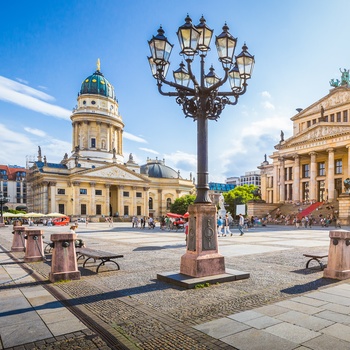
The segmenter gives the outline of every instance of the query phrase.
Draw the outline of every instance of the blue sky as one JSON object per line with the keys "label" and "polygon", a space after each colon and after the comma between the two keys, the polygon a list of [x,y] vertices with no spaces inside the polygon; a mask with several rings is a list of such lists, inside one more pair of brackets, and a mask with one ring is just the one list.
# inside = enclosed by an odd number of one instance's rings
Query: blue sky
{"label": "blue sky", "polygon": [[[39,144],[48,162],[59,162],[67,151],[70,156],[72,135],[70,118],[82,81],[96,70],[96,61],[100,57],[102,73],[114,86],[124,124],[124,156],[126,162],[130,152],[140,165],[146,163],[146,157],[164,159],[166,164],[181,172],[182,177],[188,178],[191,171],[196,178],[196,123],[185,117],[173,98],[160,96],[146,58],[150,55],[148,42],[161,24],[169,41],[174,45],[168,79],[181,61],[176,33],[188,13],[196,26],[202,14],[206,18],[208,26],[214,29],[214,35],[219,35],[226,21],[233,36],[238,38],[237,55],[245,41],[256,62],[246,95],[241,96],[236,106],[227,106],[218,121],[209,121],[209,181],[224,182],[227,177],[243,175],[247,171],[253,171],[264,159],[264,154],[271,155],[283,129],[286,139],[292,135],[292,118],[296,113],[296,108],[304,108],[326,95],[330,91],[329,79],[340,79],[339,68],[350,69],[350,52],[348,24],[350,2],[346,0],[271,0],[231,1],[189,0],[166,1],[142,0],[49,0],[3,2],[0,30],[0,164],[15,164],[24,166],[27,159],[35,158]],[[217,74],[222,77],[223,72],[212,39],[212,49],[207,58],[206,71],[213,65]]]}

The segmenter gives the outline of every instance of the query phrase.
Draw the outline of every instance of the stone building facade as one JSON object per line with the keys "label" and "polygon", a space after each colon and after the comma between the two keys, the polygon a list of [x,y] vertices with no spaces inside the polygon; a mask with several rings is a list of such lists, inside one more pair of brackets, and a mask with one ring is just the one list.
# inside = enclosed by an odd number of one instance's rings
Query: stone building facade
{"label": "stone building facade", "polygon": [[124,124],[118,109],[118,104],[113,87],[100,71],[100,66],[98,61],[97,70],[83,81],[77,100],[77,105],[71,116],[72,126],[72,148],[70,156],[66,153],[60,163],[50,163],[42,153],[39,145],[37,160],[29,170],[27,179],[28,187],[28,210],[45,214],[52,212],[59,212],[72,217],[88,217],[93,221],[98,221],[101,217],[108,216],[130,217],[135,215],[140,216],[151,216],[156,218],[166,214],[174,200],[186,194],[193,193],[195,188],[192,178],[184,180],[177,171],[165,165],[165,161],[148,159],[146,164],[141,166],[136,163],[130,153],[128,161],[124,163],[123,146],[123,134]]}
{"label": "stone building facade", "polygon": [[303,110],[299,109],[297,114],[291,118],[293,125],[293,135],[285,141],[282,131],[280,141],[275,147],[276,151],[270,156],[271,163],[265,159],[259,168],[261,172],[261,188],[262,198],[268,203],[302,202],[327,201],[334,201],[344,192],[343,181],[350,176],[350,93],[348,71],[344,70],[340,84],[331,82],[332,88],[327,95]]}

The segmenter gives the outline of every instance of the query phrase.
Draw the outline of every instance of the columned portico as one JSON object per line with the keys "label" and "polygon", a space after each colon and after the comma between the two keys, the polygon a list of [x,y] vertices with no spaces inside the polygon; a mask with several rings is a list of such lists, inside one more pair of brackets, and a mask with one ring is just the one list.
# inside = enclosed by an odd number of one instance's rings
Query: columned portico
{"label": "columned portico", "polygon": [[293,201],[295,202],[299,202],[300,200],[300,160],[299,155],[295,155],[294,158],[293,178]]}
{"label": "columned portico", "polygon": [[284,202],[285,200],[285,168],[284,157],[280,158],[280,167],[279,165],[280,172],[279,176],[280,178],[279,195],[279,200],[280,202]]}
{"label": "columned portico", "polygon": [[327,182],[328,188],[328,200],[330,201],[334,200],[334,150],[333,148],[329,148],[328,150],[327,148],[328,156],[328,170],[327,174],[328,178],[328,184]]}
{"label": "columned portico", "polygon": [[310,171],[309,195],[309,197],[311,201],[315,201],[316,199],[316,187],[317,183],[316,181],[317,169],[316,156],[317,156],[316,152],[310,152],[309,154],[311,158]]}

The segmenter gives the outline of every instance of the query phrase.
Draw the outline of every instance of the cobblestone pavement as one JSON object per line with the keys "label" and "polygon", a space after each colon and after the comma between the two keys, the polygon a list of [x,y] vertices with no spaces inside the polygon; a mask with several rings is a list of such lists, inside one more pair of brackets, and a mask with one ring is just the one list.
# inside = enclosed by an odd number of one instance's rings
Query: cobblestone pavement
{"label": "cobblestone pavement", "polygon": [[[82,227],[78,229],[79,237],[83,239],[88,247],[115,252],[124,255],[123,259],[118,261],[122,270],[116,271],[113,265],[101,267],[99,275],[90,265],[84,268],[79,267],[82,279],[51,284],[46,283],[56,295],[64,299],[67,306],[72,308],[82,320],[89,319],[87,324],[92,331],[88,334],[70,334],[65,337],[29,345],[23,349],[187,349],[235,349],[230,346],[206,335],[191,327],[241,311],[259,307],[329,285],[335,281],[322,278],[323,273],[318,269],[305,269],[305,252],[328,251],[328,230],[318,229],[297,231],[292,228],[278,227],[251,230],[243,236],[219,237],[219,243],[225,257],[226,268],[250,272],[249,279],[186,290],[157,280],[156,273],[179,270],[180,258],[185,251],[184,233],[166,232],[158,230],[140,230],[127,227],[109,228],[102,224],[89,224],[88,228]],[[47,280],[50,269],[50,255],[47,262],[26,263],[43,281]],[[11,228],[1,229],[0,245],[9,251],[12,241]],[[57,232],[57,228],[43,228],[47,237],[50,233]],[[23,252],[10,253],[21,262]],[[231,249],[237,253],[230,254]],[[61,228],[61,232],[68,231]],[[117,340],[113,345],[113,338]]]}

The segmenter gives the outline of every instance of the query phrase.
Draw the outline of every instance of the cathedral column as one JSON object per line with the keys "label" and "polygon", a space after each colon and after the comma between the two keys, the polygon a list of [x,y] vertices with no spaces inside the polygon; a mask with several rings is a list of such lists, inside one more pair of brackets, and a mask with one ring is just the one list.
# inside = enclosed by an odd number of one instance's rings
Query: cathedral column
{"label": "cathedral column", "polygon": [[143,209],[144,214],[142,215],[147,216],[149,215],[149,189],[151,188],[147,187],[145,187],[143,188],[144,192],[144,211]]}
{"label": "cathedral column", "polygon": [[137,188],[138,187],[134,186],[132,188],[132,207],[130,213],[133,213],[136,217],[137,213],[136,198],[136,194]]}
{"label": "cathedral column", "polygon": [[312,200],[316,200],[316,189],[317,181],[316,183],[317,169],[316,157],[317,153],[315,152],[310,152],[309,155],[311,156],[310,175],[310,182],[309,187],[310,193],[309,198],[312,202]]}
{"label": "cathedral column", "polygon": [[90,198],[90,215],[96,216],[96,202],[95,191],[95,187],[96,183],[94,182],[90,182],[90,187],[91,191]]}
{"label": "cathedral column", "polygon": [[110,212],[110,188],[111,184],[105,184],[106,192],[106,198],[105,196],[106,200],[106,205],[108,216],[110,215],[113,216],[113,213]]}
{"label": "cathedral column", "polygon": [[50,212],[57,212],[58,210],[58,208],[56,208],[56,188],[57,182],[50,182],[50,191],[51,205]]}
{"label": "cathedral column", "polygon": [[80,215],[80,182],[75,181],[75,182],[72,183],[73,187],[73,211],[74,215]]}
{"label": "cathedral column", "polygon": [[108,151],[112,151],[114,147],[113,144],[114,140],[113,131],[113,126],[111,125],[109,125],[109,147]]}
{"label": "cathedral column", "polygon": [[295,155],[294,158],[293,177],[293,201],[296,202],[300,202],[300,162],[299,155]]}
{"label": "cathedral column", "polygon": [[118,187],[119,198],[118,196],[118,209],[119,215],[124,215],[124,198],[123,194],[124,186],[120,185]]}
{"label": "cathedral column", "polygon": [[43,181],[42,183],[43,187],[43,191],[42,204],[41,209],[42,207],[42,212],[43,214],[47,214],[48,212],[48,184],[50,184],[46,181]]}
{"label": "cathedral column", "polygon": [[123,155],[123,130],[121,129],[120,128],[118,141],[119,143],[119,154],[122,155]]}
{"label": "cathedral column", "polygon": [[328,192],[328,200],[330,201],[334,200],[334,149],[332,148],[328,149],[327,148],[328,156],[328,170],[327,174]]}
{"label": "cathedral column", "polygon": [[280,202],[284,202],[285,200],[285,168],[284,159],[282,156],[280,159],[280,171],[279,180],[280,185],[279,190],[279,200]]}
{"label": "cathedral column", "polygon": [[278,203],[279,199],[278,187],[280,180],[279,182],[278,171],[278,163],[274,163],[273,172],[273,203]]}
{"label": "cathedral column", "polygon": [[345,146],[347,147],[348,151],[347,163],[348,165],[347,169],[347,173],[345,177],[346,178],[350,178],[350,145]]}
{"label": "cathedral column", "polygon": [[163,197],[162,193],[163,193],[162,189],[158,189],[158,216],[161,216],[163,214],[162,205],[163,201]]}
{"label": "cathedral column", "polygon": [[76,145],[77,141],[76,143],[76,128],[77,130],[76,124],[78,123],[74,122],[72,124],[72,149],[74,149]]}
{"label": "cathedral column", "polygon": [[97,130],[96,143],[96,147],[98,150],[102,148],[101,141],[101,122],[97,122],[96,125],[97,123]]}

